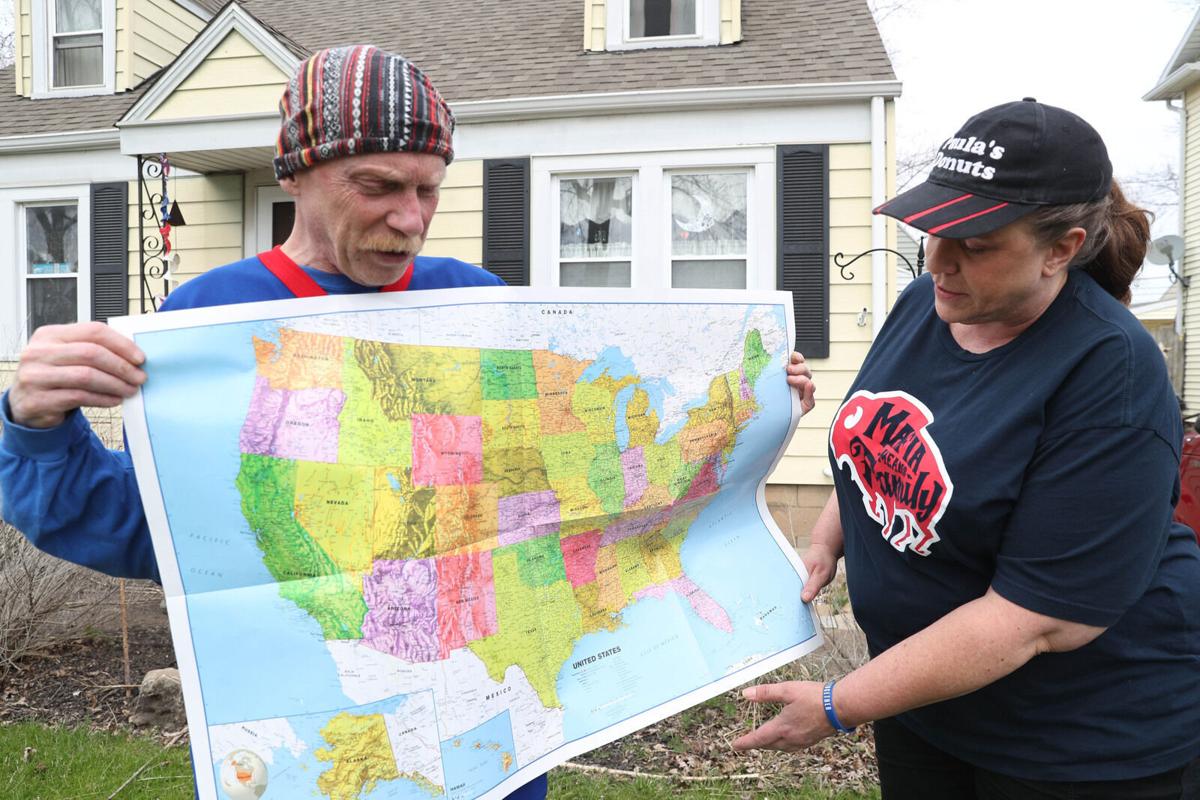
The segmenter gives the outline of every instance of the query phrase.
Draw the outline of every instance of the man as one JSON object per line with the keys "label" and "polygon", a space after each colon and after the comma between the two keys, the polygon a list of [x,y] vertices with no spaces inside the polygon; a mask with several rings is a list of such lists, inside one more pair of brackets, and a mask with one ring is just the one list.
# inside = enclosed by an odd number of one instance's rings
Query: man
{"label": "man", "polygon": [[[454,119],[447,104],[421,70],[403,58],[367,45],[319,51],[301,65],[280,102],[282,122],[273,166],[282,187],[296,199],[295,227],[286,242],[275,250],[210,271],[180,287],[163,305],[162,311],[301,296],[493,285],[504,283],[489,272],[453,259],[419,257],[438,203],[438,192],[453,154]],[[134,343],[97,322],[38,328],[22,355],[11,389],[0,400],[4,429],[0,444],[0,513],[41,549],[59,557],[116,576],[159,579],[150,536],[128,453],[106,450],[79,411],[80,406],[115,407],[145,382],[144,356]],[[522,799],[546,796],[544,775],[511,795]]]}

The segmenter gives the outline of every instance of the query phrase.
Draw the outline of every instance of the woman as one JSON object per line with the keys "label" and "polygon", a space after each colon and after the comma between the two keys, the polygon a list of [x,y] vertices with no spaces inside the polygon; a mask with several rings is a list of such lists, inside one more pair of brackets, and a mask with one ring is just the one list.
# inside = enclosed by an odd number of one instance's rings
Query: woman
{"label": "woman", "polygon": [[1171,522],[1182,433],[1177,404],[1156,344],[1124,306],[1150,237],[1146,213],[1128,203],[1113,182],[1107,152],[1097,132],[1072,113],[1028,99],[982,111],[944,144],[928,181],[875,210],[928,232],[927,273],[899,298],[832,425],[830,443],[836,489],[812,533],[805,602],[830,581],[844,554],[853,610],[868,639],[872,661],[834,683],[790,682],[747,689],[749,700],[787,704],[777,717],[733,743],[735,748],[800,749],[838,731],[874,720],[883,798],[1198,798],[1200,792],[1200,552],[1189,530]]}

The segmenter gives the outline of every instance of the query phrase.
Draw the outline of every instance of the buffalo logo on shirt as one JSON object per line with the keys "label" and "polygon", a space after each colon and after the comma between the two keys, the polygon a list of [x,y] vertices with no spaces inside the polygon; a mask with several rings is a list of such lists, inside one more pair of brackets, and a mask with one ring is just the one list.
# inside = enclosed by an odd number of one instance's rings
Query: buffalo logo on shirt
{"label": "buffalo logo on shirt", "polygon": [[881,534],[898,551],[909,549],[922,556],[929,556],[930,549],[940,538],[935,528],[949,503],[954,488],[938,448],[928,431],[934,415],[919,400],[904,392],[874,393],[860,390],[854,393],[837,412],[830,434],[830,445],[837,465],[849,467],[851,477],[861,491],[866,512],[881,525]]}

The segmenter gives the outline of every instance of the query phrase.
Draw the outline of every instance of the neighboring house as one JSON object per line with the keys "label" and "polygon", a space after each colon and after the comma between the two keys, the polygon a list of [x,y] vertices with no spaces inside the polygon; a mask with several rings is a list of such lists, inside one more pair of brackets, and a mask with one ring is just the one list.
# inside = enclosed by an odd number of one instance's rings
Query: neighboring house
{"label": "neighboring house", "polygon": [[[1130,310],[1154,337],[1167,362],[1169,376],[1177,394],[1182,394],[1182,384],[1184,360],[1183,340],[1180,334],[1181,323],[1180,310],[1180,301],[1183,289],[1180,283],[1174,282],[1157,300],[1131,305]],[[1193,409],[1200,412],[1200,406]]]}
{"label": "neighboring house", "polygon": [[[828,495],[826,428],[894,297],[890,265],[881,254],[858,261],[849,281],[830,266],[832,252],[852,254],[895,243],[884,220],[869,213],[893,188],[894,99],[901,91],[865,0],[815,0],[805,4],[760,0],[448,0],[376,4],[338,0],[320,2],[177,0],[17,0],[17,64],[0,75],[0,242],[16,243],[0,266],[0,355],[12,357],[36,324],[150,310],[166,288],[158,229],[163,188],[187,221],[170,232],[177,280],[271,247],[291,228],[290,204],[270,170],[280,94],[295,64],[319,47],[368,42],[408,56],[427,71],[457,113],[456,151],[425,252],[482,264],[512,283],[539,286],[697,287],[794,290],[799,343],[817,374],[821,404],[804,422],[774,475],[771,498],[784,525],[806,533],[813,511]],[[172,172],[162,179],[158,154],[165,154]]]}
{"label": "neighboring house", "polygon": [[1176,355],[1182,371],[1181,382],[1178,374],[1172,376],[1188,408],[1200,411],[1200,343],[1193,340],[1200,329],[1200,298],[1198,294],[1200,270],[1200,10],[1198,10],[1166,65],[1158,84],[1142,98],[1148,101],[1163,101],[1181,116],[1180,175],[1181,231],[1185,243],[1182,256],[1173,266],[1190,283],[1191,289],[1182,287],[1181,341],[1176,347],[1182,347],[1182,355]]}

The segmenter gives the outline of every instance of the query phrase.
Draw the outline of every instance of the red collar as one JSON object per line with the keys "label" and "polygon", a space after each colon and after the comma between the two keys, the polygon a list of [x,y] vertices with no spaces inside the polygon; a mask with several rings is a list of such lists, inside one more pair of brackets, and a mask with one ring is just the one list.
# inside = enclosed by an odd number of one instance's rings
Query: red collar
{"label": "red collar", "polygon": [[[277,246],[271,250],[260,253],[258,257],[267,268],[271,272],[297,297],[314,297],[327,295],[326,291],[307,273]],[[412,278],[414,263],[410,263],[403,275],[396,282],[379,288],[382,292],[405,291]]]}

